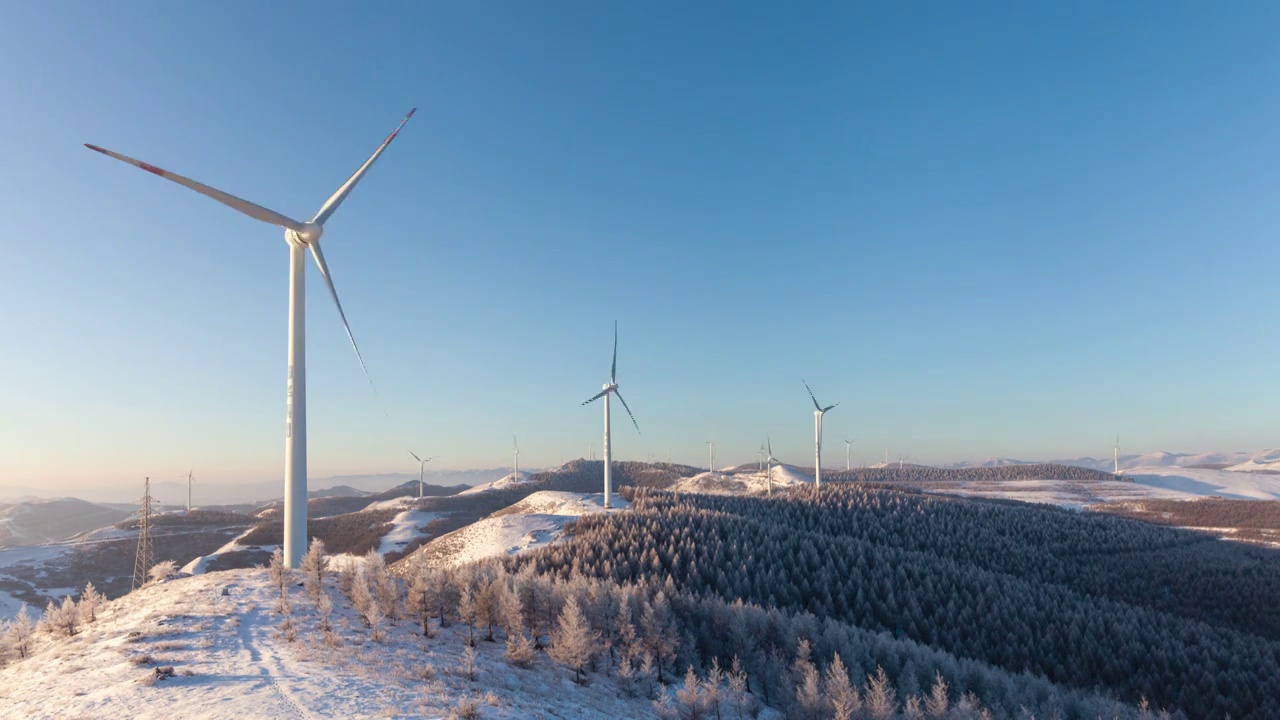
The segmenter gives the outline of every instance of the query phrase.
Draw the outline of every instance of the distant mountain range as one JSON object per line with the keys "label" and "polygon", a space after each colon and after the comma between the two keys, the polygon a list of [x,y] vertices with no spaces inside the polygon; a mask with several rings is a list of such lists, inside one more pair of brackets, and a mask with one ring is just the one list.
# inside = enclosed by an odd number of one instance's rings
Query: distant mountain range
{"label": "distant mountain range", "polygon": [[[1251,453],[1243,452],[1172,453],[1161,451],[1138,455],[1131,454],[1119,456],[1119,466],[1122,471],[1145,467],[1214,467],[1234,471],[1280,471],[1280,450],[1265,450]],[[1054,464],[1083,467],[1108,472],[1114,470],[1114,459],[1086,457],[1069,459],[1037,460],[1023,460],[1011,458],[998,457],[984,460],[955,463],[944,466],[954,468],[977,467],[996,467],[1009,465],[1032,464],[1045,462]]]}

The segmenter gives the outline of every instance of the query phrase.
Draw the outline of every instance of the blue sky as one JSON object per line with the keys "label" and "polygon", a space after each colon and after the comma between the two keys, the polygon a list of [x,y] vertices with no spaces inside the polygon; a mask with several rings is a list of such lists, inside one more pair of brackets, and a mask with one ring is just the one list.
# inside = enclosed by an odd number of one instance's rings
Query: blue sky
{"label": "blue sky", "polygon": [[721,462],[747,462],[766,433],[786,461],[812,458],[812,415],[801,377],[827,402],[827,464],[842,463],[843,437],[856,436],[859,460],[907,454],[922,461],[1106,454],[1117,430],[1130,450],[1238,450],[1277,446],[1275,233],[1280,172],[1280,7],[1267,3],[805,3],[410,3],[380,6],[144,3],[0,7],[0,218],[0,300],[7,330],[0,351],[0,484],[112,482],[198,471],[208,482],[270,479],[282,472],[287,252],[280,233],[186,190],[84,150],[88,141],[152,162],[296,217],[309,217],[413,105],[420,112],[327,226],[325,251],[382,399],[369,392],[314,268],[307,270],[311,475],[413,470],[408,447],[438,456],[444,468],[507,463],[511,433],[520,434],[524,465],[548,465],[599,448],[600,408],[578,406],[607,380],[612,320],[621,322],[619,380],[645,434],[615,422],[616,456],[702,462],[710,438]]}

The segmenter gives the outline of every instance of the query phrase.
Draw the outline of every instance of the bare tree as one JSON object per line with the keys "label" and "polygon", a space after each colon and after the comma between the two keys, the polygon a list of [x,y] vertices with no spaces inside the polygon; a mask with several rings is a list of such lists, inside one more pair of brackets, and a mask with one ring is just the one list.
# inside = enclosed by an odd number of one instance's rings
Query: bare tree
{"label": "bare tree", "polygon": [[925,710],[930,718],[941,719],[946,717],[950,709],[950,703],[948,693],[948,686],[941,672],[937,672],[929,695],[925,701]]}
{"label": "bare tree", "polygon": [[35,628],[35,623],[31,617],[26,604],[23,604],[14,620],[9,624],[5,633],[5,642],[18,656],[20,660],[25,659],[30,655],[31,641]]}
{"label": "bare tree", "polygon": [[167,580],[177,575],[177,566],[175,562],[170,560],[166,560],[157,563],[151,567],[148,574],[151,583],[158,583]]}
{"label": "bare tree", "polygon": [[323,591],[323,580],[328,568],[328,559],[323,541],[314,537],[309,547],[302,559],[300,566],[304,579],[306,590],[312,601],[318,603],[320,595]]}
{"label": "bare tree", "polygon": [[798,644],[793,669],[794,680],[796,684],[795,701],[797,708],[796,715],[811,720],[816,720],[821,716],[824,706],[821,690],[820,675],[810,658],[811,653],[809,640],[801,639]]}

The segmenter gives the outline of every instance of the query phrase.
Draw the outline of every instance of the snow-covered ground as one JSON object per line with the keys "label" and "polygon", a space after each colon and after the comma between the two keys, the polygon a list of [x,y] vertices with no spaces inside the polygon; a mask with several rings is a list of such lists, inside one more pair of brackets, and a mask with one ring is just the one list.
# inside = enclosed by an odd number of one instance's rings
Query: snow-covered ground
{"label": "snow-covered ground", "polygon": [[1280,471],[1280,450],[1269,450],[1255,453],[1245,460],[1227,468],[1227,470],[1242,472],[1273,471]]}
{"label": "snow-covered ground", "polygon": [[[602,493],[590,494],[539,490],[518,503],[462,528],[434,539],[413,554],[436,566],[452,566],[496,556],[516,553],[543,546],[560,538],[568,521],[587,514],[604,512]],[[626,509],[630,505],[616,493],[610,500],[614,510]]]}
{"label": "snow-covered ground", "polygon": [[405,546],[420,536],[419,528],[442,516],[441,514],[416,510],[405,510],[396,515],[392,520],[393,528],[383,537],[377,550],[378,554],[385,556],[389,553],[403,551]]}
{"label": "snow-covered ground", "polygon": [[1155,466],[1122,471],[1123,480],[1089,482],[1043,479],[941,483],[929,486],[928,491],[946,494],[1009,499],[1038,503],[1044,503],[1079,509],[1099,503],[1157,499],[1190,500],[1205,497],[1222,497],[1234,499],[1280,500],[1280,475],[1170,466]]}
{"label": "snow-covered ground", "polygon": [[517,474],[509,474],[497,480],[472,487],[457,494],[464,495],[480,493],[492,490],[505,489],[525,484],[531,481],[534,475],[531,472],[521,471]]}
{"label": "snow-covered ground", "polygon": [[[290,644],[279,635],[281,616],[272,611],[276,593],[263,569],[215,572],[145,587],[108,605],[96,621],[71,638],[38,633],[33,656],[0,669],[0,716],[18,718],[192,718],[244,720],[252,718],[443,718],[452,712],[461,698],[476,698],[483,718],[640,718],[654,715],[647,699],[626,699],[611,679],[594,673],[588,686],[575,685],[570,671],[553,664],[540,652],[530,670],[511,667],[502,658],[503,644],[480,641],[477,645],[474,681],[462,674],[465,631],[460,623],[425,640],[409,620],[389,627],[385,639],[377,643],[335,590],[331,590],[336,643],[322,643],[311,604],[297,588],[291,594],[300,639]],[[172,666],[176,676],[150,683],[158,666]]]}
{"label": "snow-covered ground", "polygon": [[[766,472],[740,472],[733,474],[703,472],[697,475],[683,479],[672,486],[671,490],[677,492],[712,494],[759,494],[768,492],[769,479]],[[784,465],[774,466],[772,473],[772,483],[775,488],[789,487],[800,484],[811,484],[814,477],[798,472],[792,467]]]}

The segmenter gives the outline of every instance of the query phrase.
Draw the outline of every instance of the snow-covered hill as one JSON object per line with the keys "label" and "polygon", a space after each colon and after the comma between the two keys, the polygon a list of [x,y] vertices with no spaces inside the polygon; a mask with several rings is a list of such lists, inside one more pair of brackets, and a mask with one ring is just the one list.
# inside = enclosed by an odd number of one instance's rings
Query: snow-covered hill
{"label": "snow-covered hill", "polygon": [[1253,454],[1246,459],[1226,468],[1227,470],[1239,472],[1256,472],[1271,471],[1280,472],[1280,450],[1265,450]]}
{"label": "snow-covered hill", "polygon": [[0,508],[0,548],[31,545],[63,540],[84,532],[110,525],[128,517],[127,513],[74,498],[60,498],[49,500],[31,500]]}
{"label": "snow-covered hill", "polygon": [[1190,499],[1215,496],[1236,499],[1280,500],[1280,475],[1211,469],[1178,467],[1141,467],[1121,472],[1123,477],[1151,490],[1152,496],[1179,499]]}
{"label": "snow-covered hill", "polygon": [[[713,494],[759,494],[767,492],[769,481],[767,473],[751,471],[729,474],[720,472],[714,473],[705,472],[679,481],[669,489],[678,492]],[[779,465],[772,469],[772,482],[775,489],[813,483],[813,477],[801,473],[791,466]]]}
{"label": "snow-covered hill", "polygon": [[464,495],[479,493],[494,490],[506,489],[525,484],[529,482],[533,479],[534,474],[526,471],[520,471],[518,475],[511,473],[497,480],[472,487],[457,494]]}
{"label": "snow-covered hill", "polygon": [[[31,657],[0,669],[0,716],[27,719],[98,718],[189,718],[243,720],[254,718],[442,718],[453,714],[462,699],[474,699],[481,718],[629,718],[653,716],[648,699],[626,699],[611,678],[593,673],[590,686],[574,685],[571,672],[552,663],[545,653],[537,653],[531,668],[519,669],[504,661],[502,643],[477,643],[474,680],[465,676],[463,625],[457,624],[425,640],[409,620],[387,627],[385,639],[377,641],[334,589],[328,591],[334,610],[332,636],[322,640],[314,608],[298,588],[291,592],[298,639],[291,643],[281,636],[282,616],[273,612],[276,593],[264,569],[217,572],[148,586],[109,604],[94,622],[72,637],[37,633]],[[172,667],[173,676],[157,680],[157,668]]]}
{"label": "snow-covered hill", "polygon": [[[549,491],[538,491],[519,502],[457,530],[435,538],[403,560],[405,564],[424,560],[432,566],[445,567],[507,554],[512,554],[543,546],[560,538],[568,521],[586,514],[604,512],[602,493],[595,494]],[[615,494],[611,499],[614,510],[620,510],[630,506],[624,499]]]}

